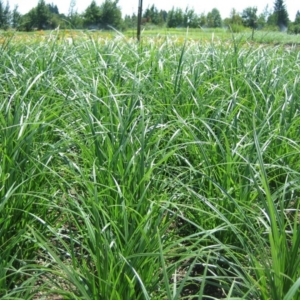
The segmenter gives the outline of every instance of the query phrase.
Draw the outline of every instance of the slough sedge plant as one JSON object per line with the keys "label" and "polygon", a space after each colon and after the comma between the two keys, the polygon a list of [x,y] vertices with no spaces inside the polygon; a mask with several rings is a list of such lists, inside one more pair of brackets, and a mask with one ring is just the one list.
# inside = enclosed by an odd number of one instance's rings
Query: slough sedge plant
{"label": "slough sedge plant", "polygon": [[286,300],[299,299],[300,239],[299,201],[300,193],[299,169],[300,135],[300,59],[299,52],[289,47],[271,47],[242,43],[234,39],[229,43],[188,41],[180,43],[169,38],[147,38],[140,43],[120,37],[108,40],[82,37],[72,44],[55,38],[47,42],[10,40],[1,51],[0,98],[0,299],[101,299],[263,299]]}

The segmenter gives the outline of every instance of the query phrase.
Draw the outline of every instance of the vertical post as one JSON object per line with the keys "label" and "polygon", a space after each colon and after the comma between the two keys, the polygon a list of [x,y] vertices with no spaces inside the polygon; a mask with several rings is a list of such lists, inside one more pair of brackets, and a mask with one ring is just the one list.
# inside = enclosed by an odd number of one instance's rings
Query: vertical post
{"label": "vertical post", "polygon": [[140,41],[141,30],[142,16],[142,10],[143,0],[139,0],[138,11],[138,16],[137,31],[137,40]]}

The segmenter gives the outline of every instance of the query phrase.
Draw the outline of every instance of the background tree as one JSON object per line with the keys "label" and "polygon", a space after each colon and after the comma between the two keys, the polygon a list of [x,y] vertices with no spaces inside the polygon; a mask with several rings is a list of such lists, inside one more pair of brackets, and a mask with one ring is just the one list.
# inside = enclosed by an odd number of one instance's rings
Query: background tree
{"label": "background tree", "polygon": [[175,8],[173,7],[168,13],[167,20],[167,24],[166,24],[168,28],[172,28],[176,27],[175,12]]}
{"label": "background tree", "polygon": [[4,21],[4,7],[3,2],[4,1],[0,0],[0,28],[2,28]]}
{"label": "background tree", "polygon": [[146,8],[143,15],[143,19],[147,20],[147,22],[151,22],[153,24],[162,26],[166,21],[167,17],[167,12],[163,10],[161,10],[159,11],[155,5],[151,5],[153,6]]}
{"label": "background tree", "polygon": [[289,28],[289,32],[293,34],[300,34],[300,11],[297,11],[294,22],[291,24],[290,24]]}
{"label": "background tree", "polygon": [[50,12],[50,13],[55,14],[59,14],[59,10],[56,4],[55,6],[52,2],[51,4],[47,4],[48,8]]}
{"label": "background tree", "polygon": [[171,28],[175,28],[181,26],[183,26],[183,13],[182,9],[178,8],[176,9],[173,7],[171,11],[168,12],[167,21],[167,27]]}
{"label": "background tree", "polygon": [[112,27],[118,29],[122,29],[122,21],[123,23],[122,17],[122,13],[120,8],[118,5],[118,0],[113,1],[111,0],[105,0],[105,2],[100,6],[101,18],[101,23],[102,27],[106,28],[110,28]]}
{"label": "background tree", "polygon": [[57,6],[53,4],[46,4],[45,0],[39,0],[37,6],[30,10],[26,15],[20,16],[16,9],[13,13],[13,19],[12,24],[19,24],[17,25],[12,25],[18,27],[18,29],[28,31],[35,29],[35,28],[39,30],[46,29],[53,29],[59,26],[61,29],[66,28],[66,17],[64,14],[60,14]]}
{"label": "background tree", "polygon": [[283,0],[275,0],[274,6],[274,10],[273,14],[274,16],[274,20],[276,23],[276,24],[280,29],[282,31],[286,30],[288,26],[289,20],[288,13],[285,5]]}
{"label": "background tree", "polygon": [[18,5],[15,5],[15,6],[12,12],[12,28],[17,29],[19,29],[21,21],[21,15],[18,10]]}
{"label": "background tree", "polygon": [[193,9],[188,9],[190,8],[186,7],[183,17],[183,23],[184,27],[196,28],[199,27],[199,18],[198,16]]}
{"label": "background tree", "polygon": [[71,28],[76,29],[82,28],[83,23],[83,19],[81,17],[78,13],[76,9],[76,0],[71,0],[70,2],[68,16],[67,18],[70,26]]}
{"label": "background tree", "polygon": [[136,28],[137,24],[137,18],[136,14],[133,13],[130,17],[130,15],[125,15],[124,20],[124,25],[125,29],[131,29]]}
{"label": "background tree", "polygon": [[90,27],[99,27],[99,26],[101,22],[101,10],[99,6],[97,6],[96,2],[93,0],[89,6],[86,9],[83,15],[83,21],[85,26]]}
{"label": "background tree", "polygon": [[167,11],[163,10],[160,10],[159,15],[159,25],[161,25],[161,26],[166,23],[167,19],[167,15],[168,15]]}
{"label": "background tree", "polygon": [[244,27],[243,26],[243,20],[239,13],[233,8],[230,13],[230,14],[229,18],[224,19],[224,25],[228,26],[233,32],[238,32],[242,31]]}
{"label": "background tree", "polygon": [[36,27],[36,7],[32,9],[28,12],[28,13],[22,16],[20,22],[20,30],[26,31],[30,31],[33,30],[34,27]]}
{"label": "background tree", "polygon": [[5,7],[3,1],[1,0],[0,3],[0,28],[6,30],[10,27],[11,19],[11,15],[9,3],[7,0]]}
{"label": "background tree", "polygon": [[233,8],[230,13],[230,22],[231,24],[242,25],[243,21],[243,20],[240,14]]}
{"label": "background tree", "polygon": [[183,25],[183,13],[182,9],[178,8],[175,11],[175,19],[177,24],[176,27],[182,27]]}
{"label": "background tree", "polygon": [[252,28],[252,41],[254,37],[254,31],[257,27],[257,19],[258,21],[257,12],[257,7],[249,7],[245,9],[244,9],[241,16],[243,21],[243,25],[246,27],[248,27]]}
{"label": "background tree", "polygon": [[221,15],[218,9],[217,8],[213,8],[212,11],[207,14],[207,26],[212,28],[221,27],[222,25],[222,20]]}
{"label": "background tree", "polygon": [[299,34],[300,34],[300,11],[297,11],[294,23],[295,28],[294,33]]}
{"label": "background tree", "polygon": [[267,20],[267,24],[269,28],[273,28],[274,26],[274,30],[278,30],[278,28],[276,23],[277,23],[276,19],[276,15],[273,13],[272,13],[268,16]]}
{"label": "background tree", "polygon": [[52,3],[51,4],[47,4],[50,14],[50,17],[48,23],[49,28],[53,29],[58,27],[62,29],[66,28],[66,17],[64,14],[60,14],[59,11],[58,7]]}
{"label": "background tree", "polygon": [[36,8],[35,22],[37,27],[40,31],[42,29],[46,29],[49,27],[51,15],[49,9],[50,8],[46,5],[45,0],[39,0],[39,1]]}
{"label": "background tree", "polygon": [[60,29],[64,29],[68,27],[67,22],[66,23],[67,17],[63,14],[61,14],[51,13],[50,18],[48,22],[48,28],[53,29],[57,28],[58,26]]}
{"label": "background tree", "polygon": [[76,13],[77,12],[76,9],[76,0],[70,0],[68,15],[68,17],[69,17]]}
{"label": "background tree", "polygon": [[207,19],[205,13],[201,13],[199,17],[199,25],[200,27],[204,27],[207,23]]}
{"label": "background tree", "polygon": [[147,19],[150,22],[156,25],[158,25],[160,21],[159,18],[159,12],[155,5],[150,6],[152,7],[147,7],[144,12],[143,14],[143,18]]}
{"label": "background tree", "polygon": [[266,5],[262,12],[258,17],[257,24],[257,28],[260,29],[264,28],[267,24],[268,19],[271,13],[269,9],[269,7],[270,6]]}

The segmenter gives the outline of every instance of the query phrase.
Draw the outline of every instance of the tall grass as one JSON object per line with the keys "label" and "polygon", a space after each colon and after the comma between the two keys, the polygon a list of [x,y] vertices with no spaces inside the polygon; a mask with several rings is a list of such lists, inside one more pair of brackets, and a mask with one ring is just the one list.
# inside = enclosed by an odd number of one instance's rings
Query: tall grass
{"label": "tall grass", "polygon": [[299,225],[299,127],[299,54],[291,48],[245,45],[237,39],[225,44],[213,40],[209,43],[181,42],[163,38],[148,39],[139,44],[121,37],[109,40],[80,37],[71,45],[58,37],[45,42],[11,40],[1,54],[0,154],[1,159],[0,246],[0,295],[2,299],[52,298],[55,294],[67,299],[293,299],[299,297],[300,244]]}

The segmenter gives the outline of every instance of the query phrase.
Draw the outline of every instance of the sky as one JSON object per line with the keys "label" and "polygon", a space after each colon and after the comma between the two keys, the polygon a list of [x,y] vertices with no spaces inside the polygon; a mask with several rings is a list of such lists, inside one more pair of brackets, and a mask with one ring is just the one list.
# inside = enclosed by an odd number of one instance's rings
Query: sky
{"label": "sky", "polygon": [[[216,7],[220,11],[222,18],[228,17],[232,8],[235,8],[238,12],[242,12],[243,9],[250,6],[256,6],[258,9],[258,13],[261,13],[268,4],[269,9],[273,9],[274,0],[201,0],[143,0],[143,9],[154,4],[159,10],[162,9],[169,11],[172,7],[185,9],[188,6],[193,9],[199,14],[203,12],[207,13]],[[19,9],[20,14],[24,14],[37,5],[38,0],[8,0],[10,5],[11,9],[17,4]],[[132,15],[132,13],[137,13],[137,11],[139,0],[119,0],[119,6],[121,7],[123,16],[127,14]],[[298,0],[284,0],[289,14],[289,18],[294,21],[298,9],[300,12],[300,4]],[[72,0],[46,0],[46,3],[52,3],[57,5],[60,13],[68,14],[70,2]],[[91,2],[93,0],[76,0],[76,8],[79,13],[83,12]],[[103,0],[96,0],[96,3],[99,5],[105,1]],[[6,4],[6,0],[2,1]]]}

